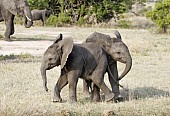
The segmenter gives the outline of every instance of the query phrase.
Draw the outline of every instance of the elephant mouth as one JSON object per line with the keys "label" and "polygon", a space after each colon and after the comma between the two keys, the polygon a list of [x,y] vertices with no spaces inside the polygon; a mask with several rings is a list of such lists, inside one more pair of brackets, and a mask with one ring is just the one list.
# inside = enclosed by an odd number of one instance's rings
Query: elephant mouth
{"label": "elephant mouth", "polygon": [[119,58],[115,60],[125,64],[127,62],[121,59],[123,58]]}
{"label": "elephant mouth", "polygon": [[55,67],[55,66],[59,66],[56,64],[50,63],[49,65],[48,63],[48,68],[45,70],[49,70]]}

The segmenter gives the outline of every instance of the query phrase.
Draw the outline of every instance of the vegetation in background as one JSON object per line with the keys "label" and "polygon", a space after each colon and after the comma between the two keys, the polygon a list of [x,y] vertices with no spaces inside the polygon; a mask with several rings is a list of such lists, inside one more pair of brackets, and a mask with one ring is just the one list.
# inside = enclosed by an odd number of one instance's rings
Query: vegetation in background
{"label": "vegetation in background", "polygon": [[125,0],[121,1],[105,0],[89,0],[85,1],[79,0],[68,0],[70,1],[62,0],[28,0],[28,1],[30,5],[31,9],[46,9],[50,10],[53,16],[49,18],[53,18],[47,21],[47,25],[51,25],[52,24],[51,21],[54,20],[54,16],[58,17],[57,18],[54,23],[58,23],[54,25],[58,25],[59,24],[58,22],[62,23],[63,24],[76,24],[81,25],[88,22],[92,18],[91,15],[95,16],[95,18],[96,22],[95,23],[105,22],[109,21],[112,18],[116,15],[122,13],[126,11],[125,4]]}
{"label": "vegetation in background", "polygon": [[49,6],[48,1],[50,0],[27,0],[29,3],[31,10],[36,9],[47,9]]}
{"label": "vegetation in background", "polygon": [[29,61],[29,60],[34,58],[35,57],[28,53],[22,53],[18,55],[13,54],[7,55],[0,55],[0,61],[5,60],[11,60],[24,61]]}
{"label": "vegetation in background", "polygon": [[146,16],[152,20],[157,26],[158,27],[158,31],[162,33],[167,33],[168,26],[170,25],[170,9],[169,11],[170,7],[170,0],[163,0],[162,2],[158,2],[155,6],[156,7],[152,10],[147,12],[146,15]]}

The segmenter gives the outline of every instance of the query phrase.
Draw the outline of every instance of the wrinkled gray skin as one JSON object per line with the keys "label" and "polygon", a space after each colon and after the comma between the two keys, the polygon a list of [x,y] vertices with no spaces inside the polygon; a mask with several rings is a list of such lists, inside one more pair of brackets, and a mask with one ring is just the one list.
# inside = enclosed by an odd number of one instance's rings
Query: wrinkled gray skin
{"label": "wrinkled gray skin", "polygon": [[[112,38],[108,35],[96,32],[92,33],[89,37],[88,36],[85,42],[87,43],[89,42],[93,42],[97,44],[103,48],[106,54],[108,59],[109,67],[113,76],[114,76],[114,80],[108,72],[108,74],[110,83],[112,88],[112,92],[115,94],[115,98],[114,98],[116,102],[122,101],[123,100],[123,96],[120,95],[119,86],[117,83],[119,83],[119,79],[120,80],[130,71],[132,64],[132,59],[127,46],[125,45],[121,39],[121,36],[119,32],[117,31],[115,31],[116,38]],[[118,61],[122,63],[126,64],[126,66],[122,74],[118,77],[117,62]],[[87,83],[84,81],[83,85],[83,89],[85,93],[87,93],[89,92]],[[114,81],[116,80],[117,82]]]}
{"label": "wrinkled gray skin", "polygon": [[19,14],[22,15],[28,19],[27,23],[28,24],[24,26],[27,28],[31,27],[33,23],[32,21],[32,17],[29,5],[27,1],[25,0],[0,0],[0,21],[5,21],[6,29],[5,33],[4,36],[5,34],[5,39],[6,41],[10,41],[10,35],[14,34],[14,19],[15,15]]}
{"label": "wrinkled gray skin", "polygon": [[[39,10],[35,9],[31,11],[32,17],[34,22],[36,20],[41,20],[42,22],[42,26],[44,26],[46,19],[50,17],[50,13],[51,14],[49,10],[45,9],[43,10]],[[27,19],[25,19],[25,22],[27,22]]]}
{"label": "wrinkled gray skin", "polygon": [[[54,90],[54,96],[53,101],[56,102],[61,102],[62,100],[60,93],[63,87],[69,84],[69,100],[71,103],[77,101],[76,92],[76,88],[78,80],[78,78],[82,78],[89,82],[93,82],[94,84],[93,89],[94,95],[98,94],[100,89],[102,90],[105,95],[105,101],[109,101],[113,99],[114,95],[109,88],[105,85],[104,80],[104,75],[106,71],[108,66],[106,54],[104,52],[101,47],[96,44],[92,42],[80,44],[73,44],[73,40],[71,39],[63,39],[62,41],[62,35],[60,34],[57,38],[55,42],[46,50],[42,59],[41,68],[41,73],[45,90],[48,91],[47,84],[46,70],[49,70],[56,66],[60,65],[61,69],[61,74],[58,80]],[[99,98],[95,98],[97,97],[93,96],[92,100],[98,101],[101,99]]]}

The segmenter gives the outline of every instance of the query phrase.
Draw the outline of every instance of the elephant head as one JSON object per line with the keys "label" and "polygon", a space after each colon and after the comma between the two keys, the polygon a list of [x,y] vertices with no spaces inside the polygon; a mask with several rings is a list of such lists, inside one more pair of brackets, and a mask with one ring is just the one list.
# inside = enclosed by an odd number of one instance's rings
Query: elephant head
{"label": "elephant head", "polygon": [[32,17],[29,5],[27,1],[25,0],[2,0],[2,6],[5,7],[3,8],[7,10],[14,15],[20,14],[25,16],[24,17],[28,18],[26,19],[28,20],[26,25],[24,26],[27,28],[31,27],[33,23],[32,18]]}
{"label": "elephant head", "polygon": [[62,41],[62,34],[60,34],[56,39],[54,43],[50,46],[48,48],[45,52],[42,59],[41,66],[41,73],[43,81],[43,85],[46,91],[48,91],[47,84],[46,70],[49,70],[55,67],[55,66],[59,66],[60,65],[62,70],[65,65],[67,60],[67,59],[73,48],[73,40],[71,39],[63,39]]}
{"label": "elephant head", "polygon": [[119,80],[120,80],[130,71],[132,64],[132,59],[127,46],[123,42],[121,39],[121,36],[119,32],[117,31],[115,31],[116,38],[112,38],[108,35],[106,35],[101,33],[95,32],[90,35],[86,40],[86,42],[92,42],[96,43],[102,47],[108,55],[110,55],[115,61],[119,61],[125,64],[126,64],[126,66],[122,74],[120,75]]}
{"label": "elephant head", "polygon": [[49,18],[51,14],[50,10],[45,9],[45,15],[48,19]]}

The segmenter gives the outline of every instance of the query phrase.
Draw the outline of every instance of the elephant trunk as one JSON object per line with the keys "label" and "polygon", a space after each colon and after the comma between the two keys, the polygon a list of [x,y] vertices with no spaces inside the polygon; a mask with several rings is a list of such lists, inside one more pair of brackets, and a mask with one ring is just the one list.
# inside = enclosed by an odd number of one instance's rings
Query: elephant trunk
{"label": "elephant trunk", "polygon": [[24,14],[26,18],[25,26],[26,28],[30,28],[33,24],[33,21],[31,12],[29,7],[25,7],[24,10]]}
{"label": "elephant trunk", "polygon": [[132,59],[133,58],[129,57],[126,62],[126,66],[123,72],[119,77],[118,80],[121,80],[130,70],[132,66]]}
{"label": "elephant trunk", "polygon": [[45,67],[42,62],[41,69],[40,68],[41,72],[41,75],[43,80],[43,84],[45,91],[48,91],[47,84],[47,82],[46,69]]}

